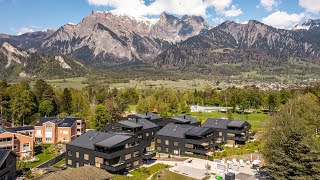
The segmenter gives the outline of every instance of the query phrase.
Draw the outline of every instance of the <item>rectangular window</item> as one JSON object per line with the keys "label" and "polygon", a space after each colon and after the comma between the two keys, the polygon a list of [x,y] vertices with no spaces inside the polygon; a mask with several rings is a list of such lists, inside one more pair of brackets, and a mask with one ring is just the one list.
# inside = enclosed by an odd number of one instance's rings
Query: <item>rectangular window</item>
{"label": "rectangular window", "polygon": [[142,137],[142,135],[138,135],[138,138],[141,139]]}
{"label": "rectangular window", "polygon": [[146,137],[149,137],[149,133],[146,133]]}
{"label": "rectangular window", "polygon": [[41,130],[37,130],[36,133],[36,135],[41,136],[42,134]]}
{"label": "rectangular window", "polygon": [[135,167],[139,165],[139,160],[137,161],[135,161],[134,164]]}
{"label": "rectangular window", "polygon": [[219,132],[219,137],[222,137],[222,132]]}
{"label": "rectangular window", "polygon": [[29,151],[30,151],[30,143],[24,143],[23,146],[23,150],[24,152]]}
{"label": "rectangular window", "polygon": [[139,151],[135,151],[133,156],[136,157],[139,155]]}
{"label": "rectangular window", "polygon": [[167,149],[166,147],[166,153],[170,152],[169,151],[168,147]]}
{"label": "rectangular window", "polygon": [[76,167],[79,167],[79,162],[76,162]]}
{"label": "rectangular window", "polygon": [[67,151],[68,155],[68,156],[72,156],[72,154],[71,150],[69,150]]}
{"label": "rectangular window", "polygon": [[67,161],[68,165],[72,165],[72,160],[68,159],[68,163]]}
{"label": "rectangular window", "polygon": [[127,160],[131,159],[131,154],[126,154],[125,156],[125,160]]}
{"label": "rectangular window", "polygon": [[174,143],[174,146],[179,146],[179,144],[176,140]]}
{"label": "rectangular window", "polygon": [[160,144],[161,144],[161,139],[157,139],[157,143]]}
{"label": "rectangular window", "polygon": [[69,133],[67,132],[69,131],[65,130],[64,129],[63,134],[67,135]]}
{"label": "rectangular window", "polygon": [[46,142],[52,142],[52,138],[46,138]]}
{"label": "rectangular window", "polygon": [[185,144],[185,148],[193,149],[193,144]]}
{"label": "rectangular window", "polygon": [[89,160],[89,155],[88,154],[84,154],[84,160]]}
{"label": "rectangular window", "polygon": [[63,139],[63,141],[68,141],[68,139],[69,138],[65,137],[61,139]]}
{"label": "rectangular window", "polygon": [[165,145],[169,145],[169,140],[165,140]]}
{"label": "rectangular window", "polygon": [[48,131],[52,131],[52,125],[51,124],[48,124],[45,126],[45,130]]}
{"label": "rectangular window", "polygon": [[79,152],[76,152],[76,157],[79,158]]}
{"label": "rectangular window", "polygon": [[154,135],[154,132],[150,133],[153,135]]}
{"label": "rectangular window", "polygon": [[177,155],[179,155],[179,151],[178,150],[174,150],[174,154]]}
{"label": "rectangular window", "polygon": [[97,157],[95,157],[95,163],[103,164],[103,158]]}
{"label": "rectangular window", "polygon": [[161,151],[161,147],[157,147],[157,151]]}

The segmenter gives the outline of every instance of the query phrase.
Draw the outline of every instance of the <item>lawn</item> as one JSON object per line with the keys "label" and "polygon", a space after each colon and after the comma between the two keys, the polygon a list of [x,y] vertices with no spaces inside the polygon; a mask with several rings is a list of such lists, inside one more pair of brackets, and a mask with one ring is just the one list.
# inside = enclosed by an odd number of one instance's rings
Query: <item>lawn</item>
{"label": "lawn", "polygon": [[87,79],[84,77],[78,77],[76,78],[71,78],[61,79],[47,80],[47,82],[51,85],[56,88],[66,88],[66,87],[70,88],[81,89],[87,86],[88,84],[81,83]]}
{"label": "lawn", "polygon": [[[251,114],[245,115],[243,114],[233,113],[233,119],[243,120],[247,121],[251,124],[252,128],[252,130],[256,131],[260,130],[264,130],[267,126],[269,121],[270,121],[270,116],[261,112],[262,111],[258,111]],[[226,113],[218,112],[191,112],[190,115],[200,120],[206,120],[209,118],[227,118],[227,114]]]}
{"label": "lawn", "polygon": [[195,180],[195,179],[185,176],[175,173],[172,172],[168,170],[163,170],[159,172],[153,175],[154,176],[150,179],[153,180]]}
{"label": "lawn", "polygon": [[130,174],[133,176],[129,177],[130,176],[114,175],[112,178],[112,179],[117,180],[134,180],[138,179],[141,180],[145,180],[153,174],[162,170],[163,170],[170,167],[169,166],[164,164],[156,164],[147,168],[143,167],[142,167],[129,173]]}
{"label": "lawn", "polygon": [[41,147],[37,146],[35,150],[36,154],[36,157],[40,160],[36,162],[25,162],[23,163],[25,164],[21,165],[29,168],[33,168],[51,159],[56,156],[56,155],[49,152],[49,148],[50,146],[51,145],[47,144],[43,146],[44,148],[43,150]]}
{"label": "lawn", "polygon": [[58,162],[52,166],[54,166],[61,167],[59,166],[65,165],[65,163],[66,159],[64,158]]}

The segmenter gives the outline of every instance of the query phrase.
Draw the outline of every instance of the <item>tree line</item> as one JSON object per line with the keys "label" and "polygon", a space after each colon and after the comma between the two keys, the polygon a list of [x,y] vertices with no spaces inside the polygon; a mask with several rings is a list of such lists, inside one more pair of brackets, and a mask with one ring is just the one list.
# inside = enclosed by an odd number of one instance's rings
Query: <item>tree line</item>
{"label": "tree line", "polygon": [[277,109],[281,104],[285,104],[291,98],[304,93],[311,92],[320,98],[318,87],[303,89],[285,90],[277,91],[273,90],[265,91],[259,89],[253,86],[241,88],[231,87],[223,90],[219,89],[215,89],[208,85],[204,85],[203,90],[185,91],[168,88],[150,89],[139,90],[136,88],[112,89],[108,85],[93,83],[82,89],[66,88],[54,88],[45,81],[41,79],[31,83],[25,79],[15,84],[10,84],[3,80],[0,81],[0,112],[1,118],[6,119],[18,126],[32,124],[36,123],[39,118],[45,116],[57,116],[62,117],[71,116],[84,117],[89,127],[99,129],[109,122],[118,121],[129,107],[129,105],[136,105],[137,112],[145,112],[154,111],[158,112],[161,116],[168,117],[190,112],[190,105],[233,107],[233,112],[238,108],[241,110],[263,108],[269,109],[273,111]]}

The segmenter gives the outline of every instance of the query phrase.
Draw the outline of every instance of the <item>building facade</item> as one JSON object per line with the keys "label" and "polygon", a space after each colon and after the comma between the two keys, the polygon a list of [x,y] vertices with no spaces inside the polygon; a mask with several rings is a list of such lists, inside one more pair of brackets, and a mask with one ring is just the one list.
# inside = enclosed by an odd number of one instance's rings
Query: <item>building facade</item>
{"label": "building facade", "polygon": [[10,132],[2,129],[0,129],[0,149],[2,149],[11,150],[19,155],[20,155],[20,159],[30,158],[34,156],[34,151],[35,147],[34,138],[31,136],[14,132]]}
{"label": "building facade", "polygon": [[17,154],[8,149],[0,149],[0,179],[3,180],[15,180],[16,178],[16,160],[18,156]]}
{"label": "building facade", "polygon": [[85,132],[85,121],[81,118],[69,117],[61,119],[55,118],[56,117],[51,117],[49,118],[41,118],[39,122],[34,126],[35,132],[34,136],[36,142],[42,142],[48,144],[58,142],[69,142],[73,140]]}
{"label": "building facade", "polygon": [[138,136],[136,137],[150,142],[153,141],[155,134],[159,131],[160,127],[157,125],[148,120],[144,119],[140,119],[136,118],[137,119],[129,120],[124,120],[116,122],[109,124],[100,131],[107,132],[121,132],[132,133]]}
{"label": "building facade", "polygon": [[69,167],[80,167],[86,165],[90,165],[95,166],[99,168],[104,169],[112,173],[118,173],[120,174],[140,166],[146,160],[150,159],[155,156],[155,154],[147,151],[149,144],[144,140],[138,138],[133,134],[114,132],[109,132],[89,131],[67,144],[66,149],[67,149],[66,158],[66,165]]}
{"label": "building facade", "polygon": [[158,132],[155,137],[155,147],[158,152],[163,153],[176,155],[191,154],[212,155],[215,146],[216,134],[214,130],[210,128],[199,127],[187,124],[168,124]]}
{"label": "building facade", "polygon": [[245,144],[248,139],[251,135],[250,131],[251,127],[251,125],[246,121],[233,120],[223,119],[218,119],[210,118],[201,126],[204,127],[211,128],[217,131],[218,133],[217,142],[221,142],[219,144],[237,145],[241,145]]}

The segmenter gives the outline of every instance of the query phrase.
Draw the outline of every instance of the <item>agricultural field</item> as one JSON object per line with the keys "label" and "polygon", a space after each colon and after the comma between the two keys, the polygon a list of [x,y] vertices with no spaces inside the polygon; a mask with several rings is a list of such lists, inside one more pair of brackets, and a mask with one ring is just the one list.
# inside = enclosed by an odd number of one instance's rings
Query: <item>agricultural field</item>
{"label": "agricultural field", "polygon": [[78,78],[73,78],[59,79],[51,80],[47,80],[48,84],[49,84],[55,88],[62,88],[60,89],[66,88],[70,88],[81,89],[87,86],[89,84],[85,84],[82,82],[88,80],[84,77],[76,77]]}
{"label": "agricultural field", "polygon": [[150,80],[144,81],[132,80],[131,79],[129,83],[116,83],[110,84],[111,89],[112,88],[120,88],[118,89],[130,87],[140,89],[155,89],[164,87],[165,88],[170,88],[178,90],[186,90],[203,89],[206,84],[210,85],[210,86],[214,87],[216,86],[216,82],[212,80],[199,79],[195,79],[193,80],[180,80],[176,81],[166,80],[155,80],[157,81]]}
{"label": "agricultural field", "polygon": [[[263,130],[266,128],[269,122],[271,117],[268,115],[259,110],[258,110],[250,114],[242,114],[234,113],[232,114],[233,118],[234,119],[239,120],[243,120],[247,121],[251,124],[252,128],[252,130],[256,131]],[[227,114],[226,113],[218,112],[191,112],[190,115],[202,121],[203,122],[209,118],[227,118]]]}

